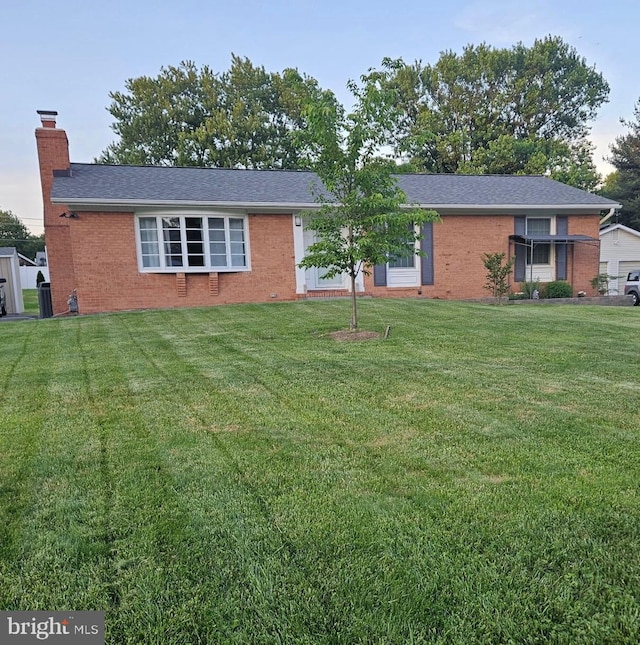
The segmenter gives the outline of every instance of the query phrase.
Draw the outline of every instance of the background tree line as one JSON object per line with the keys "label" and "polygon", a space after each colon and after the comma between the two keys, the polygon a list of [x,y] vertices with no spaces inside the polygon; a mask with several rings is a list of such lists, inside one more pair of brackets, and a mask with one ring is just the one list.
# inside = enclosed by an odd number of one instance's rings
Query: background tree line
{"label": "background tree line", "polygon": [[[383,76],[385,87],[395,92],[397,108],[396,120],[388,134],[394,162],[409,171],[479,174],[546,174],[577,187],[593,190],[599,182],[588,137],[597,109],[608,99],[609,87],[603,77],[559,37],[547,37],[526,48],[521,42],[511,48],[494,48],[485,44],[467,46],[461,54],[446,50],[434,65],[385,59],[380,70],[368,70]],[[157,77],[139,77],[126,81],[126,92],[110,92],[111,103],[108,110],[114,118],[113,130],[119,138],[100,155],[100,163],[189,165],[252,168],[305,168],[313,166],[313,152],[302,133],[308,129],[304,106],[321,104],[332,90],[322,90],[316,80],[291,68],[273,74],[243,58],[233,55],[230,70],[218,73],[190,62],[162,69]]]}
{"label": "background tree line", "polygon": [[[392,97],[393,110],[384,113],[385,144],[366,152],[367,158],[384,157],[391,170],[436,173],[484,174],[543,174],[585,190],[595,190],[602,183],[594,165],[589,126],[610,92],[604,77],[560,37],[549,36],[527,47],[520,43],[510,48],[495,48],[485,44],[466,46],[461,54],[446,50],[433,65],[385,58],[379,69],[370,69],[364,79],[375,79],[376,90]],[[252,63],[249,59],[232,55],[230,68],[220,73],[188,61],[161,69],[156,77],[143,76],[126,80],[124,92],[111,92],[108,110],[114,120],[112,127],[118,138],[97,158],[98,163],[169,165],[266,169],[316,169],[328,159],[312,136],[320,114],[329,119],[339,104],[332,90],[321,88],[315,79],[290,67],[276,74]],[[623,121],[630,131],[612,144],[610,161],[617,170],[606,178],[599,193],[624,204],[618,221],[640,230],[640,101],[634,110],[635,121]],[[0,235],[31,257],[42,245],[11,212],[1,212]],[[370,125],[379,115],[375,115],[375,101],[370,101]]]}
{"label": "background tree line", "polygon": [[17,216],[9,210],[0,210],[0,246],[5,247],[15,247],[19,253],[33,260],[37,251],[43,251],[45,246],[44,238],[44,234],[38,235],[33,235]]}
{"label": "background tree line", "polygon": [[[466,46],[462,53],[443,51],[435,64],[384,59],[379,70],[369,69],[384,89],[394,93],[394,122],[388,126],[386,154],[400,171],[473,174],[543,174],[584,190],[596,190],[602,181],[595,168],[589,127],[603,103],[608,100],[609,87],[604,77],[560,37],[547,36],[526,47],[521,42],[510,48],[495,48],[485,44]],[[248,59],[233,55],[229,70],[219,73],[206,66],[199,68],[191,61],[162,69],[155,78],[145,76],[126,80],[126,92],[111,92],[108,110],[115,120],[112,127],[118,139],[104,151],[97,161],[108,163],[291,169],[316,168],[318,159],[313,142],[309,140],[309,106],[327,106],[336,97],[331,90],[322,89],[314,78],[289,67],[281,73],[268,72]],[[618,220],[640,230],[640,114],[636,105],[635,122],[622,121],[631,131],[614,142],[610,160],[616,169],[603,183],[600,193],[624,204]]]}

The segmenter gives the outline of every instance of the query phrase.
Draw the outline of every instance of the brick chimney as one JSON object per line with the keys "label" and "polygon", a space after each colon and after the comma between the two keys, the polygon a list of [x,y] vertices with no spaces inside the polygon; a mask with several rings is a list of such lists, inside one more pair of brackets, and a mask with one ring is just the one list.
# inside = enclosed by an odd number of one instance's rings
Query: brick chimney
{"label": "brick chimney", "polygon": [[51,222],[52,217],[57,217],[66,210],[62,206],[52,207],[50,199],[54,170],[68,170],[70,166],[68,140],[65,131],[56,128],[57,111],[37,110],[41,120],[41,127],[36,129],[36,136],[44,209],[45,224],[58,222]]}
{"label": "brick chimney", "polygon": [[56,127],[57,111],[38,110],[42,125],[35,130],[44,210],[44,223],[54,314],[64,312],[68,309],[67,300],[72,290],[76,288],[75,281],[69,219],[60,216],[69,210],[66,205],[54,204],[50,201],[54,175],[54,171],[69,171],[70,167],[68,139],[65,131]]}

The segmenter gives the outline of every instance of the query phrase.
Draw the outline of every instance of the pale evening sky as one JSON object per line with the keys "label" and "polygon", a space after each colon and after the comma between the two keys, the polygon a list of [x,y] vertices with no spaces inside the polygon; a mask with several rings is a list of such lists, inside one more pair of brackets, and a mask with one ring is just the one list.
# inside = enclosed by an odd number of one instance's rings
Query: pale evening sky
{"label": "pale evening sky", "polygon": [[13,211],[35,233],[42,232],[42,206],[34,132],[39,123],[37,109],[58,110],[58,125],[68,132],[72,162],[91,162],[112,140],[109,91],[123,90],[126,79],[143,75],[156,76],[162,68],[188,59],[219,72],[229,69],[232,52],[274,72],[291,66],[317,79],[321,87],[332,90],[348,104],[347,80],[357,79],[371,67],[379,67],[383,57],[401,57],[408,62],[435,63],[443,49],[461,52],[464,45],[485,42],[496,47],[510,47],[521,40],[526,46],[547,35],[560,36],[604,76],[611,88],[609,100],[592,125],[591,139],[597,146],[595,161],[603,175],[611,170],[603,160],[616,136],[626,132],[619,118],[632,118],[634,105],[640,97],[640,67],[636,57],[640,4],[637,0],[469,0],[405,0],[395,3],[372,0],[208,0],[155,1],[143,0],[92,2],[85,0],[0,0],[0,88],[0,209]]}

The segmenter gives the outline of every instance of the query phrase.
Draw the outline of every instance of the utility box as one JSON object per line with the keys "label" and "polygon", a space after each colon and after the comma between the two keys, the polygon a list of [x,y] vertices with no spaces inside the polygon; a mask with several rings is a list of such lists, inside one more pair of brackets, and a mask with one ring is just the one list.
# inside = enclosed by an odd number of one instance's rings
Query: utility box
{"label": "utility box", "polygon": [[49,318],[53,317],[53,312],[50,282],[41,282],[38,291],[38,299],[40,314],[40,318]]}

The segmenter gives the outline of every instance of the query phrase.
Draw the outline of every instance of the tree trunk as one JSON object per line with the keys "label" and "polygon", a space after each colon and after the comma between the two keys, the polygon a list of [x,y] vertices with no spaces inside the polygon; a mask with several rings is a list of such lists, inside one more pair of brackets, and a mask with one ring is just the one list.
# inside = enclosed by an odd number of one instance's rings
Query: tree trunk
{"label": "tree trunk", "polygon": [[358,326],[357,311],[356,286],[356,282],[354,273],[352,272],[350,276],[351,284],[351,295],[352,309],[350,325],[350,330],[357,330]]}

